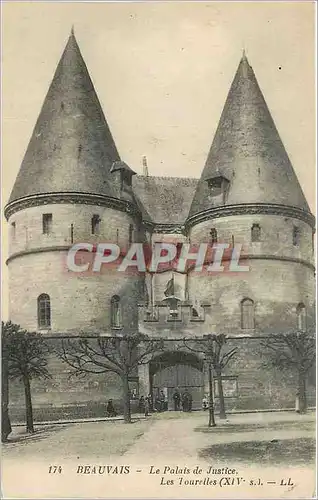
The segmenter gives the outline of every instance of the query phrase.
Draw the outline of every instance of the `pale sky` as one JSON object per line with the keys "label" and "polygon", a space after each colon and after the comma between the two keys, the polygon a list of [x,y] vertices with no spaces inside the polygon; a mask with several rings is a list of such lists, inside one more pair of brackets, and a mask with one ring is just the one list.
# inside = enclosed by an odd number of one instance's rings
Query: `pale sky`
{"label": "pale sky", "polygon": [[[137,172],[142,172],[141,162],[142,154],[147,156],[150,175],[199,177],[212,141],[222,109],[244,47],[311,208],[315,213],[315,83],[314,2],[222,2],[193,2],[97,3],[15,2],[7,1],[2,4],[2,192],[3,205],[7,201],[45,96],[73,24],[77,40],[91,76],[121,157]],[[7,275],[4,262],[7,255],[7,245],[3,240],[3,287],[4,317],[6,317]],[[4,222],[3,227],[4,240],[7,228]]]}

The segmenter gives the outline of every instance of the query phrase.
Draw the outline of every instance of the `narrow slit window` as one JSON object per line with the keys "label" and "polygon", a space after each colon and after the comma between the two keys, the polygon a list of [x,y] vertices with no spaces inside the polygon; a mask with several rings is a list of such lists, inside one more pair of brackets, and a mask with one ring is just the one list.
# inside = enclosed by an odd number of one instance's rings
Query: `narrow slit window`
{"label": "narrow slit window", "polygon": [[295,226],[293,228],[293,245],[295,246],[299,246],[300,240],[300,231],[299,227]]}
{"label": "narrow slit window", "polygon": [[134,228],[133,224],[129,224],[129,243],[130,245],[133,241]]}
{"label": "narrow slit window", "polygon": [[114,295],[111,299],[111,326],[115,328],[119,328],[121,324],[121,317],[120,302],[120,298],[118,295]]}
{"label": "narrow slit window", "polygon": [[49,234],[53,231],[52,230],[53,217],[51,213],[47,213],[42,215],[42,226],[43,234]]}
{"label": "narrow slit window", "polygon": [[297,327],[299,331],[304,332],[306,331],[306,309],[304,304],[302,303],[300,303],[297,307],[297,311],[296,309],[297,315]]}
{"label": "narrow slit window", "polygon": [[16,222],[12,222],[11,225],[11,230],[12,238],[14,239],[16,235]]}
{"label": "narrow slit window", "polygon": [[210,232],[211,243],[212,245],[218,241],[218,237],[217,230],[214,228],[212,228]]}
{"label": "narrow slit window", "polygon": [[253,224],[251,230],[251,241],[254,242],[259,242],[261,239],[261,228],[259,224]]}
{"label": "narrow slit window", "polygon": [[100,226],[101,220],[100,216],[98,214],[94,214],[91,220],[91,234],[99,234],[100,230]]}

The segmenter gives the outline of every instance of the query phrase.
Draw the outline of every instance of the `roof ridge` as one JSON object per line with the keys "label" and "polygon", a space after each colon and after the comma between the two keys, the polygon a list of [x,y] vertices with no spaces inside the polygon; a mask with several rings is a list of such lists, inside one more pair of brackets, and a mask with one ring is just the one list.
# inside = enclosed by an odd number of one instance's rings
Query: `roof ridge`
{"label": "roof ridge", "polygon": [[134,177],[140,178],[151,179],[171,179],[186,180],[190,180],[197,181],[201,180],[199,178],[189,177],[168,176],[159,176],[151,175],[147,176],[140,174],[136,173],[138,174]]}

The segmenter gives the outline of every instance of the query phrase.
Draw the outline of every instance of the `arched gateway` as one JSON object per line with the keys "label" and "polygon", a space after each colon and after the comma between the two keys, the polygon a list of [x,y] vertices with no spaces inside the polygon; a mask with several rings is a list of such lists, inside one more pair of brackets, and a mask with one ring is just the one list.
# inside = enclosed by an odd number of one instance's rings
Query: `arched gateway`
{"label": "arched gateway", "polygon": [[190,392],[193,398],[193,408],[200,408],[202,399],[204,387],[203,366],[203,362],[199,357],[192,353],[176,351],[167,351],[153,358],[149,365],[150,387],[154,399],[161,390],[163,390],[168,400],[168,408],[173,409],[173,403],[172,396],[175,389],[178,388],[181,393],[186,389]]}

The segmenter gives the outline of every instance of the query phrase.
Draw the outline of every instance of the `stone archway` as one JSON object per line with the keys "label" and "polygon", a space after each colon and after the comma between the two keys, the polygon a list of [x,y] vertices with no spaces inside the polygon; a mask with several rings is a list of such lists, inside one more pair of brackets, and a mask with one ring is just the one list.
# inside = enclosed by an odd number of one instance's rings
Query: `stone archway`
{"label": "stone archway", "polygon": [[193,400],[193,409],[201,408],[204,386],[203,362],[199,357],[192,353],[177,351],[167,351],[152,359],[149,365],[150,385],[153,398],[155,398],[157,393],[162,389],[166,393],[168,400],[168,409],[172,409],[173,405],[172,394],[177,387],[181,393],[186,389],[191,393]]}

